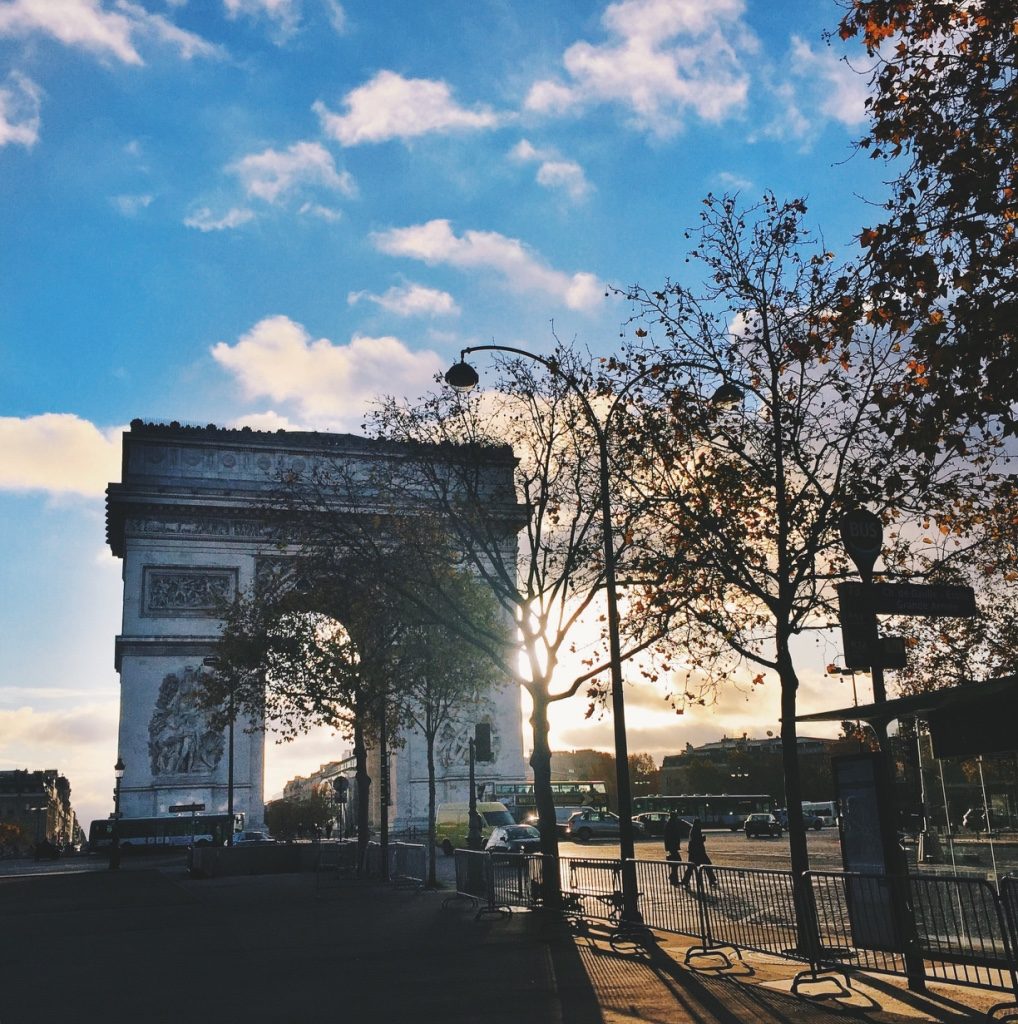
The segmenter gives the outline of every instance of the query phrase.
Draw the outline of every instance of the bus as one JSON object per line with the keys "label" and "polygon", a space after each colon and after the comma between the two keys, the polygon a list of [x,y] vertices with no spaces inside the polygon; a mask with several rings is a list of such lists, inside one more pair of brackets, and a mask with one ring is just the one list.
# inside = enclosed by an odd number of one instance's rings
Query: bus
{"label": "bus", "polygon": [[704,828],[727,828],[733,831],[739,829],[751,813],[770,813],[774,807],[770,795],[756,794],[683,794],[679,795],[641,795],[633,798],[633,815],[648,811],[677,811],[680,817],[688,821],[699,818]]}
{"label": "bus", "polygon": [[802,801],[802,810],[804,817],[818,819],[824,827],[832,827],[837,823],[838,813],[836,801]]}
{"label": "bus", "polygon": [[[533,781],[495,781],[484,783],[483,799],[503,803],[517,822],[522,822],[537,812]],[[554,781],[550,783],[554,803],[557,808],[578,808],[586,806],[594,806],[605,810],[609,809],[606,783],[602,781],[571,781]]]}
{"label": "bus", "polygon": [[[125,851],[131,849],[164,849],[170,847],[186,847],[190,845],[211,845],[218,839],[224,843],[229,833],[230,817],[226,814],[199,814],[164,816],[141,818],[120,818],[118,827],[120,848]],[[112,845],[114,830],[114,818],[91,821],[87,845],[90,852],[108,850]],[[233,819],[233,833],[240,832],[244,827],[244,813],[235,813]]]}

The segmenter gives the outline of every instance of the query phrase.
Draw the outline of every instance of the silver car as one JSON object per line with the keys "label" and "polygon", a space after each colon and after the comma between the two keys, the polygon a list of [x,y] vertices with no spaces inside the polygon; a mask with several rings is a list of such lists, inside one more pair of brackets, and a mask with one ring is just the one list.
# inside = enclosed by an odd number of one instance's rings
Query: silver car
{"label": "silver car", "polygon": [[[620,819],[615,813],[590,808],[586,808],[574,813],[569,819],[566,826],[566,837],[584,843],[596,838],[617,838],[620,834]],[[645,829],[641,822],[633,820],[633,836],[640,838],[645,834]]]}

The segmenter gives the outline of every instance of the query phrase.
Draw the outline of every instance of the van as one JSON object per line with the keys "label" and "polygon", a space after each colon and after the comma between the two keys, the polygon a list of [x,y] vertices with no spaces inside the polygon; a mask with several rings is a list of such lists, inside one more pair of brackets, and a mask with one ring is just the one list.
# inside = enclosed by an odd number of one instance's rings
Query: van
{"label": "van", "polygon": [[[441,803],[436,810],[436,842],[447,856],[451,856],[456,847],[467,847],[467,838],[469,830],[469,803],[465,802]],[[476,810],[481,819],[481,830],[482,840],[486,841],[495,827],[515,824],[515,821],[504,804],[499,802],[483,802],[477,801]]]}

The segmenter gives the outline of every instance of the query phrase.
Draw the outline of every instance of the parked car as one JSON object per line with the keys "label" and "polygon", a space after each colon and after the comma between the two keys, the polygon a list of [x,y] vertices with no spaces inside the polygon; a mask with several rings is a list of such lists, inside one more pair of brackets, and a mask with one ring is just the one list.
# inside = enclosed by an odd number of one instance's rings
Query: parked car
{"label": "parked car", "polygon": [[767,813],[754,813],[747,817],[744,824],[745,837],[750,838],[763,836],[780,838],[783,832],[781,824],[773,814]]}
{"label": "parked car", "polygon": [[[620,835],[619,818],[615,813],[585,807],[571,815],[566,826],[566,837],[581,842],[587,842],[595,838],[616,838]],[[633,818],[634,837],[642,837],[645,833],[644,825]]]}
{"label": "parked car", "polygon": [[277,841],[267,833],[262,831],[246,830],[234,834],[233,839],[233,846],[264,844],[273,844]]}
{"label": "parked car", "polygon": [[540,832],[531,825],[511,825],[494,828],[485,846],[485,850],[491,852],[536,853],[540,848]]}
{"label": "parked car", "polygon": [[669,818],[669,813],[665,811],[647,811],[634,816],[634,821],[642,825],[645,833],[650,836],[663,836],[666,824]]}
{"label": "parked car", "polygon": [[[575,813],[583,809],[578,806],[556,806],[555,810],[556,818],[556,825],[559,836],[564,837],[567,835],[566,828],[569,818]],[[527,815],[526,819],[524,823],[534,827],[538,827],[539,817],[536,811]]]}

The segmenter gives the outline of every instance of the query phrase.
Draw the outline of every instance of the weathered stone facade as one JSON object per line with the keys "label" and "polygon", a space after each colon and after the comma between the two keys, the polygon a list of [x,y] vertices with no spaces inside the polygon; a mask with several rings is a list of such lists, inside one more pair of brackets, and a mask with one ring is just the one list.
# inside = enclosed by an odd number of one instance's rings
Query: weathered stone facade
{"label": "weathered stone facade", "polygon": [[[223,734],[211,728],[191,699],[205,658],[215,656],[220,625],[216,610],[238,593],[248,592],[293,543],[278,515],[266,514],[283,479],[313,469],[317,462],[342,460],[346,467],[371,466],[396,454],[394,447],[351,435],[196,428],[135,422],[124,436],[122,480],[107,490],[107,534],[112,552],[123,560],[124,596],[122,630],[116,641],[115,663],[121,679],[119,750],[126,766],[120,797],[125,817],[165,814],[171,804],[205,803],[207,813],[226,810],[228,765]],[[510,685],[492,693],[479,720],[492,722],[497,758],[484,772],[490,778],[523,778],[522,726],[518,688]],[[264,735],[239,720],[235,729],[234,806],[254,824],[263,820]],[[392,760],[393,819],[395,824],[419,821],[426,807],[426,773],[423,737],[411,735]],[[451,730],[440,745],[439,799],[466,799],[465,743],[473,728],[473,721]],[[491,465],[493,501],[512,499],[512,458],[502,453]],[[351,510],[338,508],[329,514],[344,515]]]}

